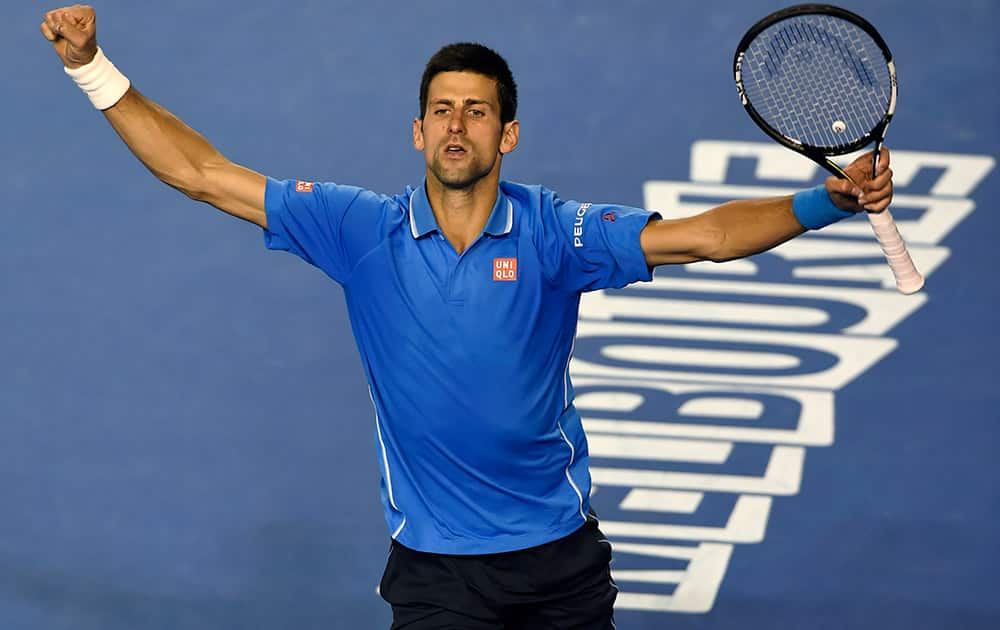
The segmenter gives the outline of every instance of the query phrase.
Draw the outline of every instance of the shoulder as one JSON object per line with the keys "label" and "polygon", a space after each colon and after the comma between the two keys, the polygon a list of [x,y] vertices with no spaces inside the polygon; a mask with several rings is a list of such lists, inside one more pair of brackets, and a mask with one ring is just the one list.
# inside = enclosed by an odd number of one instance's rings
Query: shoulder
{"label": "shoulder", "polygon": [[[404,195],[397,195],[392,197],[357,186],[328,181],[317,182],[294,179],[279,179],[272,177],[266,177],[266,194],[272,201],[290,203],[322,203],[328,206],[337,205],[363,204],[371,206],[389,206]],[[405,192],[411,191],[408,186]]]}
{"label": "shoulder", "polygon": [[514,203],[520,218],[535,222],[544,222],[552,218],[555,210],[565,203],[555,192],[541,185],[532,185],[506,181],[502,181],[500,185],[501,191]]}
{"label": "shoulder", "polygon": [[388,195],[362,187],[332,182],[318,182],[314,183],[291,180],[287,182],[277,182],[282,185],[287,205],[311,206],[309,211],[325,218],[327,222],[339,226],[339,230],[357,238],[374,230],[374,234],[385,234],[406,222],[412,189],[408,185],[402,193]]}
{"label": "shoulder", "polygon": [[500,181],[500,188],[507,196],[524,207],[529,208],[538,208],[547,204],[550,205],[559,198],[553,191],[540,185],[532,185],[508,181]]}
{"label": "shoulder", "polygon": [[384,194],[366,188],[329,182],[315,184],[329,207],[344,206],[344,214],[356,220],[364,217],[391,224],[405,219],[408,209],[413,190],[411,186],[406,187],[403,192],[395,194]]}

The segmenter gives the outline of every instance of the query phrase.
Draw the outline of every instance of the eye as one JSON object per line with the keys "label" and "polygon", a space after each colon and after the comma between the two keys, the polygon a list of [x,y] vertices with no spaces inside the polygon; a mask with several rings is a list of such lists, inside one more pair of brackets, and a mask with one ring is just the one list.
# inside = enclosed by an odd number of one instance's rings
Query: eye
{"label": "eye", "polygon": [[440,107],[433,110],[433,114],[439,116],[443,115],[447,115],[449,111],[448,109],[443,107]]}
{"label": "eye", "polygon": [[483,110],[477,109],[470,109],[469,111],[469,115],[475,118],[481,117],[485,116],[485,112]]}

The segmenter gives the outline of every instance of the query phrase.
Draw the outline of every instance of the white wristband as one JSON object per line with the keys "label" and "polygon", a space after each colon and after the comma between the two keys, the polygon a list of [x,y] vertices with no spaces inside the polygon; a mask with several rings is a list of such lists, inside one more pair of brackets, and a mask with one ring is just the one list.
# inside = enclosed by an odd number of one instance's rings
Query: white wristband
{"label": "white wristband", "polygon": [[130,81],[110,61],[99,46],[97,52],[92,61],[85,65],[74,69],[63,67],[65,71],[87,95],[98,110],[105,110],[116,104],[130,88]]}

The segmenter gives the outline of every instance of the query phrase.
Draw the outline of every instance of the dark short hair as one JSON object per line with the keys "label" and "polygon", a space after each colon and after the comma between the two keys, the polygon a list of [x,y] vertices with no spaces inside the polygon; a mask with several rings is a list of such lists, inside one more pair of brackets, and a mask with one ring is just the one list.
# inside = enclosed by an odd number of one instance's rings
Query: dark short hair
{"label": "dark short hair", "polygon": [[487,47],[477,43],[460,42],[447,45],[438,50],[428,61],[421,80],[419,100],[420,108],[420,115],[422,119],[426,111],[429,84],[436,75],[443,72],[460,71],[474,72],[495,80],[500,104],[500,117],[503,124],[515,120],[517,105],[517,87],[507,63],[499,54]]}

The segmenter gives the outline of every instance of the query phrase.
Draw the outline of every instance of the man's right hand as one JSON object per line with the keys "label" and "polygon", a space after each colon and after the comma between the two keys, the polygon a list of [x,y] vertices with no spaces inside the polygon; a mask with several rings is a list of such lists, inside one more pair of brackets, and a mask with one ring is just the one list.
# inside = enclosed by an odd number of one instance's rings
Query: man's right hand
{"label": "man's right hand", "polygon": [[61,59],[65,67],[72,69],[85,65],[92,61],[97,52],[96,28],[95,13],[92,7],[85,5],[74,5],[47,12],[40,28],[44,37],[53,44],[54,49]]}

